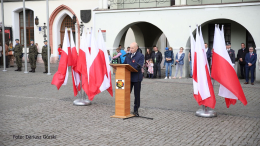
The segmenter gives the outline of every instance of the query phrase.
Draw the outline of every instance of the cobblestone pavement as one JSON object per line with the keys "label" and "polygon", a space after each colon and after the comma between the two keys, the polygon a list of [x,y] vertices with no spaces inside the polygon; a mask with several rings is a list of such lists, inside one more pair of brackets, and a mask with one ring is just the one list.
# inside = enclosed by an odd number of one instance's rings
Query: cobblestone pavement
{"label": "cobblestone pavement", "polygon": [[[53,75],[49,75],[43,74],[43,64],[37,64],[36,73],[32,73],[14,72],[15,68],[8,68],[6,72],[0,72],[0,146],[5,145],[19,145],[23,146],[48,145],[131,145],[184,145],[202,145],[225,146],[238,145],[255,146],[260,145],[260,82],[256,82],[254,86],[242,84],[248,103],[246,107],[239,101],[234,105],[227,109],[223,97],[216,96],[217,102],[215,110],[219,115],[215,118],[201,118],[195,116],[195,111],[200,108],[192,96],[192,82],[191,78],[164,80],[166,79],[145,79],[142,83],[141,102],[140,115],[154,118],[154,120],[150,120],[139,118],[134,118],[125,120],[113,118],[109,118],[114,114],[114,97],[109,96],[108,92],[104,92],[96,96],[91,105],[83,107],[73,106],[72,102],[76,99],[73,95],[72,86],[72,80],[69,76],[68,85],[64,86],[58,91],[56,87],[50,84],[52,79]],[[55,73],[57,69],[57,64],[51,64],[51,73]],[[217,96],[219,84],[215,82],[214,89]],[[131,97],[132,105],[134,97],[132,92]],[[52,139],[45,139],[47,134],[47,138],[54,138]],[[113,85],[115,83],[113,75]],[[243,83],[244,79],[239,82]]]}

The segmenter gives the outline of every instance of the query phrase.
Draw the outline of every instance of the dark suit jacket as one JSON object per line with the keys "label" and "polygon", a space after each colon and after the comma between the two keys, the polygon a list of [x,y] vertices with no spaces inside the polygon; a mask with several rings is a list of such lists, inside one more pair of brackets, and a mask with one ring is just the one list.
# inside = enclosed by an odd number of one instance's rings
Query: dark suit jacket
{"label": "dark suit jacket", "polygon": [[248,67],[248,63],[251,63],[253,68],[254,67],[256,66],[257,54],[255,53],[254,52],[250,58],[250,53],[247,53],[245,57],[245,59],[246,65],[244,66]]}
{"label": "dark suit jacket", "polygon": [[[143,77],[141,68],[142,68],[143,63],[144,65],[144,55],[138,51],[137,51],[135,55],[131,58],[132,53],[131,55],[131,53],[126,56],[124,63],[124,64],[128,64],[130,65],[137,70],[139,71],[137,72],[131,72],[131,82],[138,82],[142,81]],[[138,67],[138,64],[142,65],[140,66],[142,67]]]}
{"label": "dark suit jacket", "polygon": [[211,53],[211,49],[209,47],[206,53],[208,61],[209,59],[210,61]]}
{"label": "dark suit jacket", "polygon": [[229,52],[228,50],[228,53],[230,57],[232,63],[235,64],[235,51],[232,49],[231,48]]}
{"label": "dark suit jacket", "polygon": [[[245,65],[246,64],[245,59],[246,54],[250,51],[249,50],[245,48],[243,52],[243,49],[239,49],[238,51],[237,58],[239,61],[239,64]],[[242,58],[243,59],[242,63],[239,59]]]}
{"label": "dark suit jacket", "polygon": [[160,64],[162,60],[162,54],[159,50],[156,54],[153,50],[151,57],[152,55],[152,59],[155,64],[155,57],[156,59],[156,63],[159,63]]}

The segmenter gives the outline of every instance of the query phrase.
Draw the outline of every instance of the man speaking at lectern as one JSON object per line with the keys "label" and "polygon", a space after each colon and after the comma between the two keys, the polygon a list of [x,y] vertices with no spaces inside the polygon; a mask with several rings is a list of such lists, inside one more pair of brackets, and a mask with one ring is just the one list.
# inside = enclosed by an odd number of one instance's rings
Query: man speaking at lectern
{"label": "man speaking at lectern", "polygon": [[131,93],[134,86],[134,94],[135,98],[134,103],[134,111],[133,113],[135,116],[139,116],[138,111],[139,106],[140,108],[140,98],[141,84],[143,77],[141,69],[143,64],[144,64],[144,55],[138,51],[137,52],[138,46],[135,42],[130,45],[130,53],[126,54],[126,58],[125,59],[124,64],[128,64],[130,65],[138,71],[139,72],[131,72],[131,87],[130,91]]}

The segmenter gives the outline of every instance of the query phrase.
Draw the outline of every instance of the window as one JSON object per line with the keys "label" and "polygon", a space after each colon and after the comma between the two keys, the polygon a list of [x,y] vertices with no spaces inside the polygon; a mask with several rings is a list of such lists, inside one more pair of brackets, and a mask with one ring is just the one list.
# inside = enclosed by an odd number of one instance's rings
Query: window
{"label": "window", "polygon": [[33,39],[34,39],[34,12],[31,10],[27,10],[25,11],[26,15],[25,14],[26,18],[25,19],[26,23],[26,28],[24,28],[23,13],[23,11],[19,13],[19,17],[20,31],[20,41],[21,45],[24,45],[24,29],[26,29],[26,37],[27,47],[30,43],[30,40]]}
{"label": "window", "polygon": [[[231,44],[231,24],[229,23],[226,23],[222,24],[218,24],[221,30],[222,26],[223,24],[224,26],[224,31],[225,43],[230,42]],[[208,40],[209,40],[208,44],[209,48],[213,48],[214,34],[215,28],[215,24],[209,24],[208,29],[209,29],[208,34],[209,32]]]}

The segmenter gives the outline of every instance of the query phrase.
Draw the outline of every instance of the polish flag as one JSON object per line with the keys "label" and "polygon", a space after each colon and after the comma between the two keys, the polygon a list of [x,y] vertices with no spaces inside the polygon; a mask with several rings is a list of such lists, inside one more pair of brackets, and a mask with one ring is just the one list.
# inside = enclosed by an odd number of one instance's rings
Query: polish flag
{"label": "polish flag", "polygon": [[98,35],[98,38],[97,45],[100,50],[101,51],[103,52],[105,60],[104,60],[106,67],[106,73],[104,77],[104,79],[102,85],[100,87],[100,91],[103,92],[105,90],[107,90],[113,98],[112,82],[111,79],[111,72],[109,63],[110,63],[107,51],[104,40],[101,30],[100,28]]}
{"label": "polish flag", "polygon": [[197,86],[198,94],[194,94],[194,97],[197,101],[199,105],[203,105],[211,108],[214,109],[216,103],[215,96],[212,84],[210,77],[208,68],[203,49],[204,43],[202,46],[200,35],[198,31],[198,27],[197,26],[196,34],[195,53],[195,61],[196,66],[193,67],[198,69],[193,69],[196,71],[195,74],[194,79],[197,83]]}
{"label": "polish flag", "polygon": [[[194,97],[198,97],[195,95],[198,95],[197,78],[197,57],[196,53],[197,54],[195,50],[195,42],[194,38],[192,34],[191,27],[190,28],[190,37],[191,53],[192,64],[193,84],[193,89]],[[198,104],[199,102],[200,101],[195,98],[197,100]]]}
{"label": "polish flag", "polygon": [[73,86],[74,96],[77,96],[78,92],[79,90],[80,92],[80,74],[78,70],[77,69],[77,62],[78,56],[74,41],[72,34],[73,33],[70,33],[71,45],[71,58],[72,64],[71,68],[72,76]]}
{"label": "polish flag", "polygon": [[230,105],[231,104],[235,104],[237,100],[240,100],[244,105],[248,104],[246,99],[240,83],[238,79],[232,63],[227,51],[226,50],[224,37],[223,26],[222,27],[222,33],[219,29],[218,26],[215,26],[214,42],[213,47],[214,49],[212,59],[212,67],[211,74],[212,78],[213,78],[221,84],[219,90],[219,94],[217,95],[224,97],[225,99],[226,105],[228,109]]}
{"label": "polish flag", "polygon": [[68,50],[70,50],[70,46],[69,39],[68,35],[67,28],[65,28],[65,33],[64,37],[62,53],[61,52],[61,57],[58,68],[58,71],[54,74],[51,84],[56,85],[57,89],[60,90],[58,89],[62,86],[60,85],[65,85],[67,84],[68,76],[68,58],[69,58],[68,54]]}
{"label": "polish flag", "polygon": [[77,62],[77,70],[81,73],[82,83],[82,88],[86,93],[89,97],[89,83],[87,82],[89,82],[88,78],[89,80],[88,73],[88,59],[90,59],[89,54],[88,43],[87,45],[88,41],[87,42],[89,35],[88,36],[86,35],[90,32],[88,30],[86,34],[84,27],[83,30],[81,41],[79,52],[79,54]]}
{"label": "polish flag", "polygon": [[203,49],[203,53],[205,57],[204,56],[208,69],[209,73],[210,72],[209,65],[207,59],[206,50],[204,40],[203,38],[201,26],[200,27],[200,37],[202,49]]}
{"label": "polish flag", "polygon": [[93,100],[94,96],[100,93],[101,92],[100,88],[103,82],[107,71],[106,64],[105,60],[104,53],[101,49],[98,48],[96,43],[94,33],[91,33],[91,45],[90,50],[91,50],[90,54],[89,71],[89,92],[90,92],[89,96],[89,100]]}

